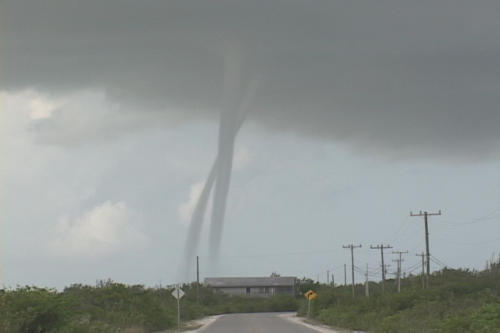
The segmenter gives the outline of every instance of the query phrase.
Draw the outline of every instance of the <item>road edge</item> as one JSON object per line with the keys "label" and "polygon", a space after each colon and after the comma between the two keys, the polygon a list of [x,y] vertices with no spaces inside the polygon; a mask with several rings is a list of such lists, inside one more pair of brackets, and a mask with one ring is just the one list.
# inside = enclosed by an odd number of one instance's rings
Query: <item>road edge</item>
{"label": "road edge", "polygon": [[215,321],[224,316],[225,315],[216,315],[214,316],[206,317],[202,319],[196,321],[196,323],[202,325],[200,328],[194,330],[190,330],[186,332],[195,333],[200,333],[202,332],[214,323]]}
{"label": "road edge", "polygon": [[283,313],[285,314],[280,314],[279,317],[292,322],[309,328],[322,333],[343,333],[340,331],[334,330],[329,327],[325,325],[314,325],[304,322],[304,318],[300,317],[295,313]]}

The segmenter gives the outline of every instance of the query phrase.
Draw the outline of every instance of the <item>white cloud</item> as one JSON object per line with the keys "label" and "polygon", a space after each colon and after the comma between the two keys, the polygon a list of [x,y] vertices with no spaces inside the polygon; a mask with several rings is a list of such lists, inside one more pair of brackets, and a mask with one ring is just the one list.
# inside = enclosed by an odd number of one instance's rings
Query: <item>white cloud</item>
{"label": "white cloud", "polygon": [[39,120],[51,118],[56,110],[64,105],[65,101],[61,98],[47,95],[34,90],[22,90],[12,92],[0,91],[0,99],[4,104],[5,111],[8,112],[23,113],[27,119],[35,120]]}
{"label": "white cloud", "polygon": [[233,166],[234,170],[240,170],[244,168],[251,161],[253,157],[249,150],[244,147],[241,147],[237,149],[233,158]]}
{"label": "white cloud", "polygon": [[52,117],[54,110],[60,106],[60,103],[53,100],[49,100],[49,99],[45,97],[40,96],[38,97],[34,97],[28,101],[28,106],[30,111],[30,115],[31,119],[44,119]]}
{"label": "white cloud", "polygon": [[[182,224],[186,224],[190,221],[195,208],[202,191],[206,181],[200,181],[200,182],[193,184],[190,188],[188,199],[184,202],[179,205],[178,210],[179,217]],[[233,158],[233,170],[241,170],[250,163],[252,159],[252,155],[249,150],[244,147],[239,147],[236,151]],[[211,198],[207,205],[207,213],[210,214]]]}
{"label": "white cloud", "polygon": [[59,222],[56,232],[56,237],[51,244],[51,248],[58,254],[63,255],[80,255],[87,256],[111,254],[126,249],[135,248],[144,245],[146,241],[146,237],[142,232],[139,227],[137,214],[133,211],[123,202],[112,203],[110,202],[105,202],[82,215],[72,220],[67,217],[62,217]]}
{"label": "white cloud", "polygon": [[[202,191],[206,181],[201,181],[191,186],[188,200],[184,202],[179,206],[178,211],[181,223],[186,224],[190,221],[195,208]],[[208,202],[207,208],[210,209],[212,203]]]}

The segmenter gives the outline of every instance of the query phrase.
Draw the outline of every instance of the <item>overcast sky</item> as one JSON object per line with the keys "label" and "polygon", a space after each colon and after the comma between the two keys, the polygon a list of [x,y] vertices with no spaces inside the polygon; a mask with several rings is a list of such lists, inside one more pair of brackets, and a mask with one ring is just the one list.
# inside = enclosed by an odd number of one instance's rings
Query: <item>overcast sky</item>
{"label": "overcast sky", "polygon": [[423,219],[408,216],[410,211],[442,209],[443,216],[430,218],[431,255],[451,267],[481,268],[492,253],[500,251],[500,2],[494,0],[466,1],[308,1],[72,0],[4,0],[1,5],[0,54],[1,148],[0,189],[3,283],[9,286],[32,284],[60,287],[76,282],[91,283],[103,278],[150,285],[176,282],[191,214],[217,152],[218,119],[229,53],[239,72],[233,91],[235,101],[244,96],[251,82],[258,84],[248,117],[237,138],[219,267],[208,267],[206,233],[200,248],[202,278],[208,275],[234,276],[280,274],[326,278],[327,269],[335,273],[337,281],[343,280],[343,266],[350,258],[342,244],[364,244],[356,253],[356,265],[363,268],[367,262],[376,274],[380,253],[369,249],[369,244],[389,243],[397,250],[410,250],[405,262],[408,269],[419,262],[415,254],[424,250]]}

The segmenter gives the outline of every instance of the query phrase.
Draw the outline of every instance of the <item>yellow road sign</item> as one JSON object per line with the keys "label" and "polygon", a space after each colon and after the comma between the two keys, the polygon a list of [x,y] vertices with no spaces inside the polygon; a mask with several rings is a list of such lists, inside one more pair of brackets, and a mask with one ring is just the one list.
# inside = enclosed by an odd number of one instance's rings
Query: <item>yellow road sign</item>
{"label": "yellow road sign", "polygon": [[309,300],[313,300],[317,298],[318,297],[317,293],[313,292],[315,291],[310,290],[308,291],[304,294],[305,298]]}

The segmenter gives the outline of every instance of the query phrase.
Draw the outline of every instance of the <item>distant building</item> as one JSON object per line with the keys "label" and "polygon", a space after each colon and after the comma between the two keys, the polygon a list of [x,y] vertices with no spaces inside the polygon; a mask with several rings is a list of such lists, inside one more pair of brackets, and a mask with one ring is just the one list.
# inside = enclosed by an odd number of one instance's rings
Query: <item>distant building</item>
{"label": "distant building", "polygon": [[270,277],[237,277],[215,278],[205,278],[204,285],[216,291],[232,295],[259,297],[268,297],[276,295],[295,295],[296,287],[296,277],[283,277],[274,275]]}

